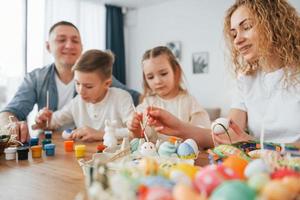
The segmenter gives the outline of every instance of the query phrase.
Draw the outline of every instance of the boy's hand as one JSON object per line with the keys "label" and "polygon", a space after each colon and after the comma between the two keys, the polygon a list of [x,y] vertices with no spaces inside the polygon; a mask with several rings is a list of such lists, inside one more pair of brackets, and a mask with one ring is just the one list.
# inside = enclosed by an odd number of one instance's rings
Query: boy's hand
{"label": "boy's hand", "polygon": [[77,139],[85,142],[89,142],[98,141],[103,139],[104,132],[103,131],[99,131],[90,127],[86,126],[84,126],[84,127],[73,130],[72,135],[71,133],[71,138],[73,139]]}
{"label": "boy's hand", "polygon": [[41,129],[47,128],[47,123],[48,121],[48,126],[49,126],[52,116],[53,112],[47,108],[45,107],[39,111],[35,119],[35,123],[37,123],[31,127],[34,129],[42,128]]}
{"label": "boy's hand", "polygon": [[127,128],[133,133],[133,137],[135,137],[139,138],[143,136],[142,133],[143,130],[142,129],[141,125],[143,118],[143,114],[141,113],[137,113],[135,112],[132,118],[132,120],[127,122]]}

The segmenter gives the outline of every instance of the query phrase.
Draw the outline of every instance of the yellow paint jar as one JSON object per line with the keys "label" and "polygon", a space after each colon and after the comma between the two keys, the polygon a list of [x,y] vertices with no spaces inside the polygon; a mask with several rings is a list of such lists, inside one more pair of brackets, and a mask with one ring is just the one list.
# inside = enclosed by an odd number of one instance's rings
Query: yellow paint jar
{"label": "yellow paint jar", "polygon": [[85,156],[86,149],[86,145],[75,145],[75,155],[77,158],[81,158]]}
{"label": "yellow paint jar", "polygon": [[37,146],[32,146],[31,149],[32,154],[32,158],[41,158],[42,154],[42,146],[40,145],[35,145]]}

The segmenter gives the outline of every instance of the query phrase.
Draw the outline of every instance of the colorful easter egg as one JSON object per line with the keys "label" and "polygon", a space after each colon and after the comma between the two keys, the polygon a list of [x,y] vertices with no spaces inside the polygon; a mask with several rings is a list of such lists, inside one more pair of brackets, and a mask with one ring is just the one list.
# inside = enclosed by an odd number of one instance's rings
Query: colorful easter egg
{"label": "colorful easter egg", "polygon": [[141,145],[140,150],[140,152],[142,156],[153,156],[157,155],[156,149],[155,145],[151,142],[145,142]]}
{"label": "colorful easter egg", "polygon": [[193,187],[190,187],[186,185],[182,184],[176,184],[173,190],[173,196],[175,200],[205,200],[205,197],[201,196],[200,193],[193,189]]}
{"label": "colorful easter egg", "polygon": [[238,148],[231,145],[222,144],[214,148],[212,151],[222,158],[225,158],[229,156],[237,156],[243,158],[248,161],[252,160],[244,152]]}
{"label": "colorful easter egg", "polygon": [[220,134],[224,133],[228,130],[229,126],[229,124],[230,120],[226,118],[219,118],[215,120],[211,125],[211,129],[214,134]]}
{"label": "colorful easter egg", "polygon": [[254,189],[256,191],[261,191],[261,190],[270,180],[269,174],[263,173],[259,173],[252,175],[248,180],[247,182],[250,188]]}
{"label": "colorful easter egg", "polygon": [[257,159],[252,161],[246,166],[244,173],[245,177],[249,178],[254,175],[260,173],[267,173],[267,175],[270,171],[269,167],[268,166],[265,162],[265,161],[261,159]]}
{"label": "colorful easter egg", "polygon": [[221,200],[219,199],[226,200],[242,200],[240,199],[247,200],[254,200],[256,195],[255,192],[244,183],[240,181],[236,180],[232,180],[234,181],[227,181],[223,183],[213,191],[212,195],[210,196],[210,200]]}
{"label": "colorful easter egg", "polygon": [[130,148],[132,153],[138,150],[139,144],[139,138],[133,138],[130,142]]}
{"label": "colorful easter egg", "polygon": [[167,157],[171,156],[171,155],[176,153],[176,148],[175,144],[168,141],[167,141],[165,142],[164,142],[159,146],[158,153],[161,156],[169,156]]}
{"label": "colorful easter egg", "polygon": [[282,199],[288,200],[292,200],[293,198],[293,194],[289,191],[288,187],[283,184],[280,180],[273,180],[264,186],[260,195],[262,199],[280,200],[284,200]]}
{"label": "colorful easter egg", "polygon": [[152,187],[140,187],[138,191],[138,199],[141,200],[173,200],[172,194],[172,190],[170,189],[165,188],[156,186]]}
{"label": "colorful easter egg", "polygon": [[155,159],[153,159],[149,157],[145,158],[144,158],[140,161],[139,166],[141,170],[142,170],[145,175],[153,175],[157,174],[158,168],[158,164]]}
{"label": "colorful easter egg", "polygon": [[161,176],[149,176],[141,178],[140,183],[148,187],[156,187],[154,186],[163,187],[169,189],[173,188],[174,184],[175,183]]}
{"label": "colorful easter egg", "polygon": [[187,140],[180,144],[177,149],[177,153],[180,158],[185,159],[196,159],[198,155],[199,151],[198,152],[198,147],[195,141],[191,139],[187,139]]}
{"label": "colorful easter egg", "polygon": [[244,172],[245,169],[249,162],[244,159],[236,156],[228,156],[230,157],[226,158],[222,164],[227,167],[231,169],[238,175],[240,179],[245,179]]}
{"label": "colorful easter egg", "polygon": [[226,180],[237,179],[239,178],[232,169],[226,167],[222,165],[208,165],[202,169],[197,172],[195,178],[194,183],[198,191],[204,192],[205,194],[210,195],[213,190],[220,184],[224,181]]}
{"label": "colorful easter egg", "polygon": [[297,172],[291,169],[283,168],[281,169],[279,169],[275,171],[271,174],[271,178],[274,179],[282,179],[284,177],[291,176],[300,177],[300,173]]}
{"label": "colorful easter egg", "polygon": [[198,168],[192,165],[185,163],[178,163],[178,164],[172,167],[171,170],[169,177],[170,179],[171,180],[177,183],[184,183],[191,186],[192,184],[192,180],[194,180],[196,172],[198,171]]}

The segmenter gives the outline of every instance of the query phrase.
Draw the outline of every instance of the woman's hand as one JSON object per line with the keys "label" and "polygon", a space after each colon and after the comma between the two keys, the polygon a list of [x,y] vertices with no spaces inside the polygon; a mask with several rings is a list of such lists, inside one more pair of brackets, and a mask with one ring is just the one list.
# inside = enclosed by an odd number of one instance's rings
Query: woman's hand
{"label": "woman's hand", "polygon": [[142,113],[138,113],[136,111],[133,115],[132,120],[127,122],[127,126],[128,130],[132,132],[133,136],[133,137],[137,137],[138,138],[143,137],[142,131],[143,131],[141,126],[143,118],[143,114]]}
{"label": "woman's hand", "polygon": [[[226,132],[224,129],[224,132],[219,134],[216,134],[212,132],[212,137],[214,141],[214,145],[216,146],[222,144],[229,144],[246,141],[252,140],[256,139],[255,138],[251,136],[244,131],[232,120],[230,120],[229,123],[229,127],[226,134]],[[228,132],[228,136],[227,134]]]}
{"label": "woman's hand", "polygon": [[104,132],[99,130],[99,131],[90,127],[86,126],[84,126],[84,127],[73,130],[72,135],[71,133],[71,138],[73,139],[77,139],[85,142],[89,142],[98,141],[103,139]]}
{"label": "woman's hand", "polygon": [[167,111],[159,108],[153,107],[148,107],[147,110],[147,114],[149,118],[148,122],[150,126],[154,126],[156,131],[157,131],[163,134],[168,135],[176,136],[180,137],[181,130],[184,126],[183,122],[173,115]]}

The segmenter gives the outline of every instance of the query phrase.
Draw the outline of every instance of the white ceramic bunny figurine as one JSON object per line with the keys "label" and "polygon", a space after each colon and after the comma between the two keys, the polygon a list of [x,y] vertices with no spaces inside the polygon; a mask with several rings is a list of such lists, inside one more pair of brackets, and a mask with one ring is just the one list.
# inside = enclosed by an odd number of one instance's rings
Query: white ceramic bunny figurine
{"label": "white ceramic bunny figurine", "polygon": [[106,146],[112,148],[110,147],[115,147],[117,145],[116,132],[116,121],[105,120],[105,124],[103,140],[104,140],[103,144]]}

